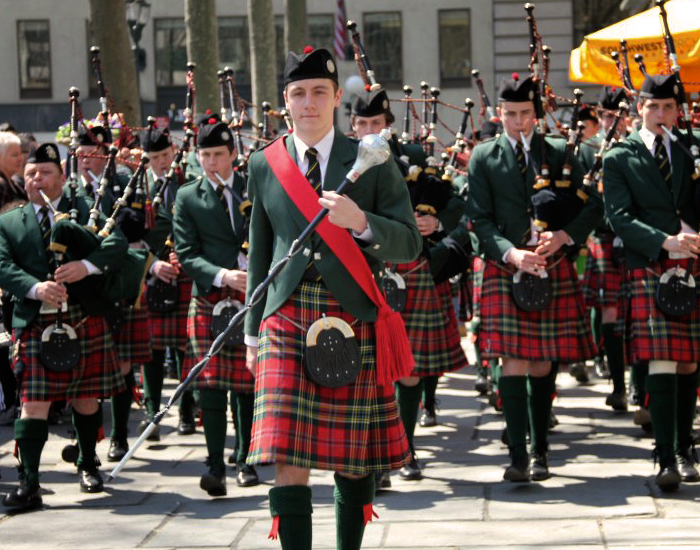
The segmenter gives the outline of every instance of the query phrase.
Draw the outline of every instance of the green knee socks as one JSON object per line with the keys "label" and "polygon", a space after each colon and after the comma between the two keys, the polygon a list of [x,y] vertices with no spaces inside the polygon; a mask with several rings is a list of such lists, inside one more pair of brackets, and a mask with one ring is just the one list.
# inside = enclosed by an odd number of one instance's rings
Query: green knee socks
{"label": "green knee socks", "polygon": [[99,430],[102,425],[102,409],[98,404],[98,409],[95,413],[88,415],[84,415],[73,409],[73,423],[76,430],[76,435],[79,447],[79,456],[77,462],[78,468],[83,468],[89,470],[96,467],[95,458],[95,451]]}
{"label": "green knee socks", "polygon": [[123,439],[126,438],[128,433],[128,425],[132,401],[133,401],[133,389],[135,385],[135,381],[133,369],[124,377],[127,387],[124,391],[112,396],[111,401],[112,425],[111,438]]}
{"label": "green knee socks", "polygon": [[692,430],[696,407],[697,397],[697,391],[699,380],[699,372],[696,368],[696,371],[690,374],[677,374],[677,437],[675,447],[677,451],[685,452],[690,448],[692,441]]}
{"label": "green knee socks", "polygon": [[200,403],[202,410],[202,418],[205,437],[209,460],[209,467],[211,471],[216,471],[219,475],[225,470],[224,453],[227,425],[227,420],[226,416],[227,408],[227,392],[224,390],[208,389],[200,390]]}
{"label": "green knee socks", "polygon": [[254,401],[255,397],[254,393],[239,393],[236,395],[237,407],[236,413],[237,421],[236,425],[237,449],[237,455],[236,460],[238,464],[245,463],[248,453],[250,445],[253,419]]}
{"label": "green knee socks", "polygon": [[14,428],[14,435],[19,451],[23,474],[28,484],[33,486],[39,484],[39,473],[40,459],[44,445],[48,438],[48,421],[43,419],[23,418],[15,419]]}
{"label": "green knee socks", "polygon": [[528,376],[528,409],[530,422],[531,444],[531,452],[546,453],[548,448],[548,443],[547,439],[550,421],[552,406],[552,401],[556,387],[555,383],[556,377],[556,373],[554,369],[544,377],[536,377]]}
{"label": "green knee socks", "polygon": [[164,374],[164,370],[165,350],[152,350],[153,360],[142,366],[144,399],[148,417],[152,418],[160,408],[162,393]]}
{"label": "green knee socks", "polygon": [[273,518],[273,529],[270,534],[269,538],[279,537],[283,550],[312,550],[312,527],[311,516],[312,512],[311,489],[304,485],[292,485],[290,486],[275,487],[269,490],[270,511]]}
{"label": "green knee socks", "polygon": [[613,389],[614,393],[622,394],[626,392],[625,383],[624,344],[623,336],[617,333],[615,323],[604,323],[602,326],[602,332],[605,351],[608,361],[608,366],[613,384]]}
{"label": "green knee socks", "polygon": [[512,453],[521,454],[526,453],[526,437],[528,417],[527,404],[528,395],[527,390],[527,376],[501,376],[499,383],[499,394],[502,401],[503,412],[505,417],[510,449]]}
{"label": "green knee socks", "polygon": [[371,520],[372,511],[371,506],[375,495],[374,474],[357,480],[345,478],[336,473],[334,477],[336,485],[334,490],[336,521],[336,537],[338,550],[360,550],[366,523]]}
{"label": "green knee socks", "polygon": [[425,409],[433,413],[435,412],[436,395],[436,391],[438,384],[439,376],[430,376],[422,378],[422,402]]}
{"label": "green knee socks", "polygon": [[677,425],[676,421],[677,401],[677,374],[655,374],[647,376],[646,387],[649,397],[649,410],[651,417],[659,460],[662,468],[675,461],[674,449],[677,438]]}
{"label": "green knee socks", "polygon": [[399,382],[396,382],[396,395],[399,409],[399,413],[401,417],[409,444],[412,449],[413,441],[413,437],[418,414],[422,390],[422,385],[420,382],[414,386],[406,386]]}

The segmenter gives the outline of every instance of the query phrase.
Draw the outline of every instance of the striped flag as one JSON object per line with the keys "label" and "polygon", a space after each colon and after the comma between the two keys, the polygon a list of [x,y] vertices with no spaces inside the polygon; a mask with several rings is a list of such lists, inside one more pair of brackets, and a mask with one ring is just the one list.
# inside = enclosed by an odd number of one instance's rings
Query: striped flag
{"label": "striped flag", "polygon": [[336,11],[334,29],[334,38],[333,42],[336,58],[343,61],[347,60],[348,40],[346,25],[347,21],[347,17],[344,0],[336,0]]}

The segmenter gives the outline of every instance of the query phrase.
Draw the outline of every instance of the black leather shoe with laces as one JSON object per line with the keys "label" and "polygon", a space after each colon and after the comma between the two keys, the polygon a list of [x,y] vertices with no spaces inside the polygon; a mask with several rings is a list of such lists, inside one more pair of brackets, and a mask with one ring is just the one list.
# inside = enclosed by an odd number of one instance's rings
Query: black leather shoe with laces
{"label": "black leather shoe with laces", "polygon": [[[155,428],[149,435],[146,439],[147,441],[156,442],[160,441],[160,426],[156,424]],[[137,428],[138,434],[142,434],[150,423],[152,419],[146,418],[140,422]]]}
{"label": "black leather shoe with laces", "polygon": [[419,423],[421,427],[433,427],[437,425],[436,415],[434,410],[424,409],[420,419]]}
{"label": "black leather shoe with laces", "polygon": [[226,477],[224,468],[215,468],[209,467],[208,472],[202,475],[200,479],[200,488],[207,492],[209,496],[215,497],[226,496],[227,492],[226,485]]}
{"label": "black leather shoe with laces", "polygon": [[530,459],[529,472],[532,481],[542,481],[551,477],[549,472],[546,453],[533,453]]}
{"label": "black leather shoe with laces", "polygon": [[627,397],[624,392],[613,392],[606,397],[605,405],[610,407],[616,411],[625,412],[628,410]]}
{"label": "black leather shoe with laces", "polygon": [[695,465],[697,462],[694,450],[687,449],[676,452],[676,460],[679,473],[682,481],[685,482],[695,482],[700,481],[700,474]]}
{"label": "black leather shoe with laces", "polygon": [[422,475],[420,467],[416,458],[415,454],[412,454],[410,463],[399,470],[399,475],[402,479],[407,480],[418,480],[422,479]]}
{"label": "black leather shoe with laces", "polygon": [[94,467],[79,467],[78,470],[80,491],[86,493],[95,493],[103,491],[103,480],[96,466]]}
{"label": "black leather shoe with laces", "polygon": [[107,458],[109,462],[120,462],[129,450],[129,446],[126,438],[112,438],[111,440]]}
{"label": "black leather shoe with laces", "polygon": [[38,483],[30,483],[25,480],[21,480],[19,486],[5,496],[2,502],[4,506],[19,509],[30,509],[42,506],[41,488]]}
{"label": "black leather shoe with laces", "polygon": [[236,480],[237,486],[242,487],[250,487],[258,485],[260,483],[259,478],[255,469],[252,465],[243,463],[237,465],[237,471]]}
{"label": "black leather shoe with laces", "polygon": [[505,469],[503,477],[504,480],[514,482],[530,482],[530,475],[528,467],[528,456],[526,452],[516,452],[510,451],[511,459],[511,464]]}

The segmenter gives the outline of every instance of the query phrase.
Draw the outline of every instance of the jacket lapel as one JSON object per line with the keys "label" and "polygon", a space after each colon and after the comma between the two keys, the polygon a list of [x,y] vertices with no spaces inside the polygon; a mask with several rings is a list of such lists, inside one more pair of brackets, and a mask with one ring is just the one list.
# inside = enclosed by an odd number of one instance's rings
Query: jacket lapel
{"label": "jacket lapel", "polygon": [[520,194],[525,198],[529,195],[528,188],[532,186],[532,169],[528,163],[527,177],[523,181],[514,151],[505,133],[498,138],[499,154],[497,161],[507,173],[507,179],[516,190]]}
{"label": "jacket lapel", "polygon": [[32,248],[32,256],[36,258],[36,265],[44,270],[48,270],[48,261],[46,256],[46,252],[42,238],[37,216],[34,210],[33,204],[30,202],[23,207],[23,218],[25,235],[27,235]]}
{"label": "jacket lapel", "polygon": [[349,144],[349,140],[336,128],[332,147],[325,175],[323,188],[326,190],[336,190],[344,180],[343,179],[356,159]]}
{"label": "jacket lapel", "polygon": [[199,185],[198,193],[204,205],[205,211],[210,220],[212,225],[217,227],[226,228],[229,233],[233,233],[233,229],[231,225],[231,221],[227,217],[218,195],[210,183],[206,175],[202,175]]}
{"label": "jacket lapel", "polygon": [[[685,163],[685,156],[679,145],[673,142],[671,144],[671,156],[672,178],[672,185],[674,193],[674,200],[677,204],[681,194],[681,190],[683,179],[683,175]],[[684,139],[682,135],[674,128],[673,133],[680,139]]]}
{"label": "jacket lapel", "polygon": [[636,147],[637,151],[638,157],[643,166],[644,173],[649,176],[646,180],[656,187],[658,191],[664,194],[668,199],[672,200],[671,193],[666,184],[663,180],[657,164],[652,154],[643,141],[636,129],[627,139],[631,143]]}

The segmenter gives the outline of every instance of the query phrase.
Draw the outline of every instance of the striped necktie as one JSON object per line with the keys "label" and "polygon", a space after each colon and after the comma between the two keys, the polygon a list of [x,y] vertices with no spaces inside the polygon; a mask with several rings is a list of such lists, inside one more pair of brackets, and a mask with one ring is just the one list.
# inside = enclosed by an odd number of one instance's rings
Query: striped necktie
{"label": "striped necktie", "polygon": [[670,164],[667,150],[661,135],[657,135],[654,140],[655,148],[654,158],[657,163],[660,172],[663,179],[670,191],[672,191],[672,177]]}
{"label": "striped necktie", "polygon": [[316,149],[311,147],[306,150],[305,156],[308,161],[308,168],[306,172],[306,178],[311,184],[318,196],[321,196],[321,186],[322,182],[320,165],[318,159],[318,153]]}
{"label": "striped necktie", "polygon": [[521,142],[516,142],[516,159],[518,163],[521,175],[524,179],[527,171],[527,164],[524,150]]}
{"label": "striped necktie", "polygon": [[51,225],[49,217],[49,210],[47,206],[44,206],[39,209],[39,214],[41,218],[39,225],[50,269],[53,271],[55,267],[55,261],[53,253],[50,249],[51,235]]}
{"label": "striped necktie", "polygon": [[230,223],[231,219],[231,216],[228,201],[226,196],[224,192],[226,188],[226,186],[222,184],[218,184],[216,191],[223,208]]}

